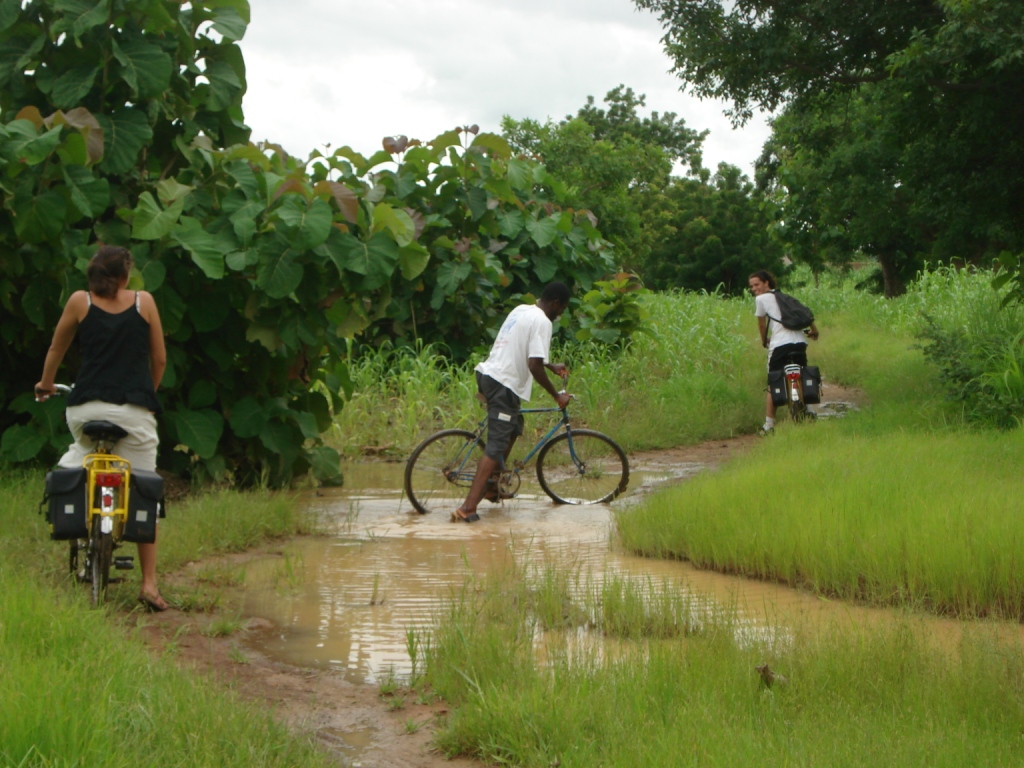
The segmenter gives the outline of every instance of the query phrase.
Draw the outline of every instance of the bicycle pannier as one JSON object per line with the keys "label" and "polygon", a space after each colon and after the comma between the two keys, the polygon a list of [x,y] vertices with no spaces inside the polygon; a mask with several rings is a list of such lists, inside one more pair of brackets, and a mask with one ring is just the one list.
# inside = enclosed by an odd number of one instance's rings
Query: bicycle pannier
{"label": "bicycle pannier", "polygon": [[150,543],[155,542],[157,518],[164,516],[164,479],[156,472],[133,469],[130,476],[127,516],[122,538],[126,541],[141,543]]}
{"label": "bicycle pannier", "polygon": [[57,468],[47,473],[45,480],[45,492],[44,503],[47,507],[47,519],[51,526],[51,540],[60,540],[83,539],[88,537],[86,521],[87,515],[87,470],[83,467],[76,468]]}
{"label": "bicycle pannier", "polygon": [[806,366],[801,369],[801,376],[804,399],[806,404],[819,404],[821,401],[821,381],[819,368],[815,366]]}
{"label": "bicycle pannier", "polygon": [[784,371],[780,370],[768,372],[768,391],[770,392],[773,404],[777,407],[787,405],[787,397],[785,377]]}

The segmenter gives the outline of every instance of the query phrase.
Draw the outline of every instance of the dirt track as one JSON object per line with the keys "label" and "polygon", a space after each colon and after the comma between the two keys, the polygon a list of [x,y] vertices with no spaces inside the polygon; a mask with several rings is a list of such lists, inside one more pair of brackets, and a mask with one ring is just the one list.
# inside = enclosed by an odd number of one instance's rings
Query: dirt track
{"label": "dirt track", "polygon": [[[262,633],[274,633],[274,625],[263,619],[250,619],[242,631],[227,637],[206,637],[201,630],[217,617],[171,610],[157,615],[131,614],[138,622],[146,642],[158,653],[174,649],[171,659],[202,674],[211,676],[249,700],[269,704],[281,720],[296,731],[313,735],[329,752],[337,756],[339,765],[370,768],[401,767],[438,768],[442,766],[477,765],[475,761],[464,759],[450,760],[431,750],[430,741],[438,718],[447,713],[444,704],[418,705],[410,695],[402,708],[392,710],[376,686],[355,684],[330,671],[299,668],[277,662],[253,650]],[[756,444],[760,437],[743,436],[684,448],[637,453],[631,456],[631,463],[655,466],[701,465],[711,469]],[[185,590],[191,586],[196,570],[193,566],[164,580]],[[859,393],[829,387],[829,399],[858,403]],[[226,557],[225,562],[237,565],[267,552]]]}

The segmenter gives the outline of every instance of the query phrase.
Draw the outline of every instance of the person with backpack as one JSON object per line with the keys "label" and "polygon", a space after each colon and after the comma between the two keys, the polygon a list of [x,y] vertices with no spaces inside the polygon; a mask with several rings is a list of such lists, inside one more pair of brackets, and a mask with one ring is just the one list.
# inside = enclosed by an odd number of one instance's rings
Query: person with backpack
{"label": "person with backpack", "polygon": [[[768,372],[782,371],[787,364],[794,363],[803,367],[807,366],[807,337],[817,340],[819,335],[812,312],[797,300],[778,291],[776,278],[767,270],[759,270],[749,276],[748,285],[756,300],[755,314],[763,347],[769,350]],[[766,435],[772,433],[774,429],[776,408],[770,392],[766,392],[766,418],[759,434]]]}

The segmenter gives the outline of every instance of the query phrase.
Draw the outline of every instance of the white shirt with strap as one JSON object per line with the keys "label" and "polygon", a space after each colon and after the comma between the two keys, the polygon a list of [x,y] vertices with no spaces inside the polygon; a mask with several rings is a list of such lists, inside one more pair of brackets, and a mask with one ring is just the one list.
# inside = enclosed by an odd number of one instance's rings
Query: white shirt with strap
{"label": "white shirt with strap", "polygon": [[486,360],[476,366],[475,370],[497,381],[510,389],[524,401],[530,401],[533,379],[528,366],[529,358],[540,358],[547,364],[552,333],[552,322],[538,305],[522,305],[512,310],[506,318]]}

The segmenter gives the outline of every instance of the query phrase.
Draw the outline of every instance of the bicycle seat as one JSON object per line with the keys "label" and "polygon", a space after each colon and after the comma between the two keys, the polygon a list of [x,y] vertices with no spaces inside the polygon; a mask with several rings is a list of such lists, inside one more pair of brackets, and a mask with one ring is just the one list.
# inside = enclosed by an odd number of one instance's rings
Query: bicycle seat
{"label": "bicycle seat", "polygon": [[97,442],[109,442],[114,443],[128,435],[127,431],[121,427],[111,422],[102,420],[87,422],[83,428],[83,433]]}

